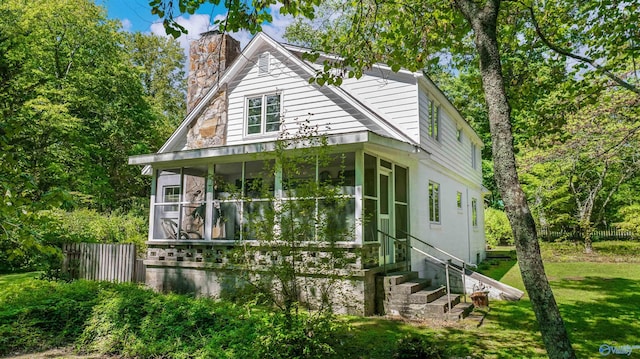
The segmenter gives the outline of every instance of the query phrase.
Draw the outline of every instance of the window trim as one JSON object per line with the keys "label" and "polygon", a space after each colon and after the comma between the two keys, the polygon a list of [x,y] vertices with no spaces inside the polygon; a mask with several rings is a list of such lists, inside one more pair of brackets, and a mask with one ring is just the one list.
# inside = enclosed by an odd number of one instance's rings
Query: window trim
{"label": "window trim", "polygon": [[430,223],[440,224],[441,222],[440,194],[440,184],[436,182],[429,181],[428,196],[429,194],[429,219]]}
{"label": "window trim", "polygon": [[[245,108],[244,121],[244,132],[245,136],[259,136],[273,133],[277,133],[280,131],[282,118],[282,92],[269,92],[261,94],[246,96],[244,110]],[[249,112],[250,100],[259,98],[261,102],[260,107],[260,128],[259,132],[251,133],[249,131],[250,126],[249,121]],[[267,98],[278,96],[278,109],[277,116],[278,120],[277,125],[277,129],[268,131],[266,126],[275,124],[275,122],[271,122],[267,123],[267,116],[275,113],[267,113]]]}

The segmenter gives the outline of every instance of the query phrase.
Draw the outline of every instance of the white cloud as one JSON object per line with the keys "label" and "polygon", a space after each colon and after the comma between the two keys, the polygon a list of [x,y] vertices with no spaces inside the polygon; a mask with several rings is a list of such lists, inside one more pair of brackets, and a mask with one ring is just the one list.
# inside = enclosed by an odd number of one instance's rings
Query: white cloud
{"label": "white cloud", "polygon": [[[187,29],[188,33],[180,36],[177,40],[184,52],[187,59],[189,58],[189,46],[190,42],[198,39],[201,33],[208,31],[212,28],[214,21],[224,19],[225,15],[216,15],[212,22],[209,15],[195,14],[188,17],[181,16],[175,19],[177,23]],[[289,15],[282,15],[279,10],[283,5],[279,3],[272,6],[272,14],[273,20],[271,23],[263,25],[263,32],[270,36],[275,40],[280,42],[284,41],[283,37],[286,27],[294,21],[293,17]],[[241,49],[245,47],[253,37],[247,30],[229,33],[231,36],[240,42]],[[168,36],[163,26],[162,22],[155,22],[150,27],[151,33],[160,36]],[[123,28],[126,26],[125,21],[130,26],[131,22],[126,19],[122,20]],[[185,70],[188,69],[188,64],[185,64]]]}
{"label": "white cloud", "polygon": [[121,20],[120,19],[121,25],[121,27],[123,31],[130,32],[133,26],[133,24],[129,19],[125,18]]}

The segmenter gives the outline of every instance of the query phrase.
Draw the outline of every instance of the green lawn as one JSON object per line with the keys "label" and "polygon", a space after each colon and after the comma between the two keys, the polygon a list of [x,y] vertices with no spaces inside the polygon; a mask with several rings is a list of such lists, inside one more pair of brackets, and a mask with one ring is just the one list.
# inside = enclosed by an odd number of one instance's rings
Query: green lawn
{"label": "green lawn", "polygon": [[[467,320],[457,323],[430,323],[436,327],[381,318],[342,317],[338,319],[348,324],[335,335],[336,358],[391,358],[397,350],[398,340],[410,334],[422,336],[442,349],[448,357],[497,358],[532,358],[545,357],[544,349],[529,299],[526,295],[520,302],[491,302],[491,309],[480,327],[476,321]],[[606,263],[601,259],[579,262],[557,261],[545,261],[546,270],[578,358],[599,357],[598,347],[605,343],[613,345],[640,345],[640,265],[628,262]],[[524,289],[517,264],[513,261],[501,261],[487,268],[485,273],[517,288]],[[31,281],[37,274],[27,273],[0,277],[0,288],[16,288],[23,282],[32,292],[44,285]],[[91,287],[88,283],[79,287],[87,293],[81,296],[75,295],[75,300],[82,298],[94,298],[89,293],[101,293],[102,287]],[[135,290],[117,286],[104,293],[121,293],[124,301]],[[166,300],[136,291],[138,297],[147,298],[153,302]],[[179,300],[181,311],[199,312],[184,306],[192,302]],[[569,251],[564,248],[543,248],[547,255],[552,251]],[[635,350],[630,357],[640,358],[640,350]],[[58,284],[60,293],[67,293],[62,289],[69,284]],[[2,317],[2,293],[0,293],[0,320]],[[43,295],[54,290],[42,288]],[[571,255],[581,255],[574,248]],[[617,247],[612,252],[624,253]],[[178,299],[168,299],[168,304]],[[166,308],[167,304],[156,304]],[[155,325],[150,321],[145,325]],[[153,316],[144,320],[153,320]],[[28,331],[24,334],[34,335]]]}
{"label": "green lawn", "polygon": [[[600,357],[598,350],[601,344],[622,345],[640,345],[640,271],[640,266],[630,263],[573,262],[548,262],[545,267],[578,358]],[[351,339],[354,346],[353,351],[346,350],[346,357],[361,358],[385,358],[390,356],[398,338],[409,333],[421,333],[448,349],[448,354],[453,357],[496,358],[525,358],[546,357],[545,352],[529,299],[526,295],[520,302],[491,302],[491,309],[480,327],[476,327],[476,322],[466,321],[460,324],[433,329],[418,325],[375,318],[351,318]],[[490,272],[506,283],[520,289],[524,289],[518,266],[512,261],[503,261]],[[640,358],[640,350],[635,350],[630,357]],[[370,352],[364,353],[357,348],[372,348]]]}

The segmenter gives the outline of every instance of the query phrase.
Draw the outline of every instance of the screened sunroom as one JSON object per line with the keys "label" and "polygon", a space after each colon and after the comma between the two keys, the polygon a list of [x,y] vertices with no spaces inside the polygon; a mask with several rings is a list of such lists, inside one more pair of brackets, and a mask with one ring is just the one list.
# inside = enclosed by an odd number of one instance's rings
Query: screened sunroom
{"label": "screened sunroom", "polygon": [[[305,232],[299,242],[321,242],[329,239],[349,247],[371,245],[375,248],[377,258],[366,267],[404,260],[404,251],[400,247],[409,229],[409,166],[412,160],[407,154],[406,144],[368,133],[330,136],[330,150],[327,159],[308,158],[293,171],[283,170],[287,167],[270,156],[274,148],[273,142],[236,146],[228,146],[131,157],[131,164],[146,164],[153,177],[151,203],[149,244],[192,244],[235,245],[239,241],[252,241],[257,239],[254,228],[258,222],[265,221],[275,206],[292,201],[304,201],[312,203],[312,210],[298,213],[300,220],[315,220],[317,226],[325,225],[350,235],[337,238],[328,238],[317,229]],[[336,189],[333,193],[339,197],[341,205],[335,206],[335,199],[321,196],[312,197],[300,193],[301,184],[311,182],[327,185]],[[273,230],[275,236],[278,232],[276,218]]]}

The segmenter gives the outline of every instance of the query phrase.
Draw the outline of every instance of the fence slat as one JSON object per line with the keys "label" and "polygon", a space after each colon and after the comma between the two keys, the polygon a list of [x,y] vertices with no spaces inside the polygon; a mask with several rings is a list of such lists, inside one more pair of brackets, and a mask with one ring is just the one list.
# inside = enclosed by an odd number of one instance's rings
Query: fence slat
{"label": "fence slat", "polygon": [[145,270],[143,260],[137,258],[137,249],[135,244],[113,244],[91,243],[66,243],[62,245],[63,259],[63,271],[68,274],[71,278],[77,279],[100,280],[119,282],[144,282],[145,278]]}

